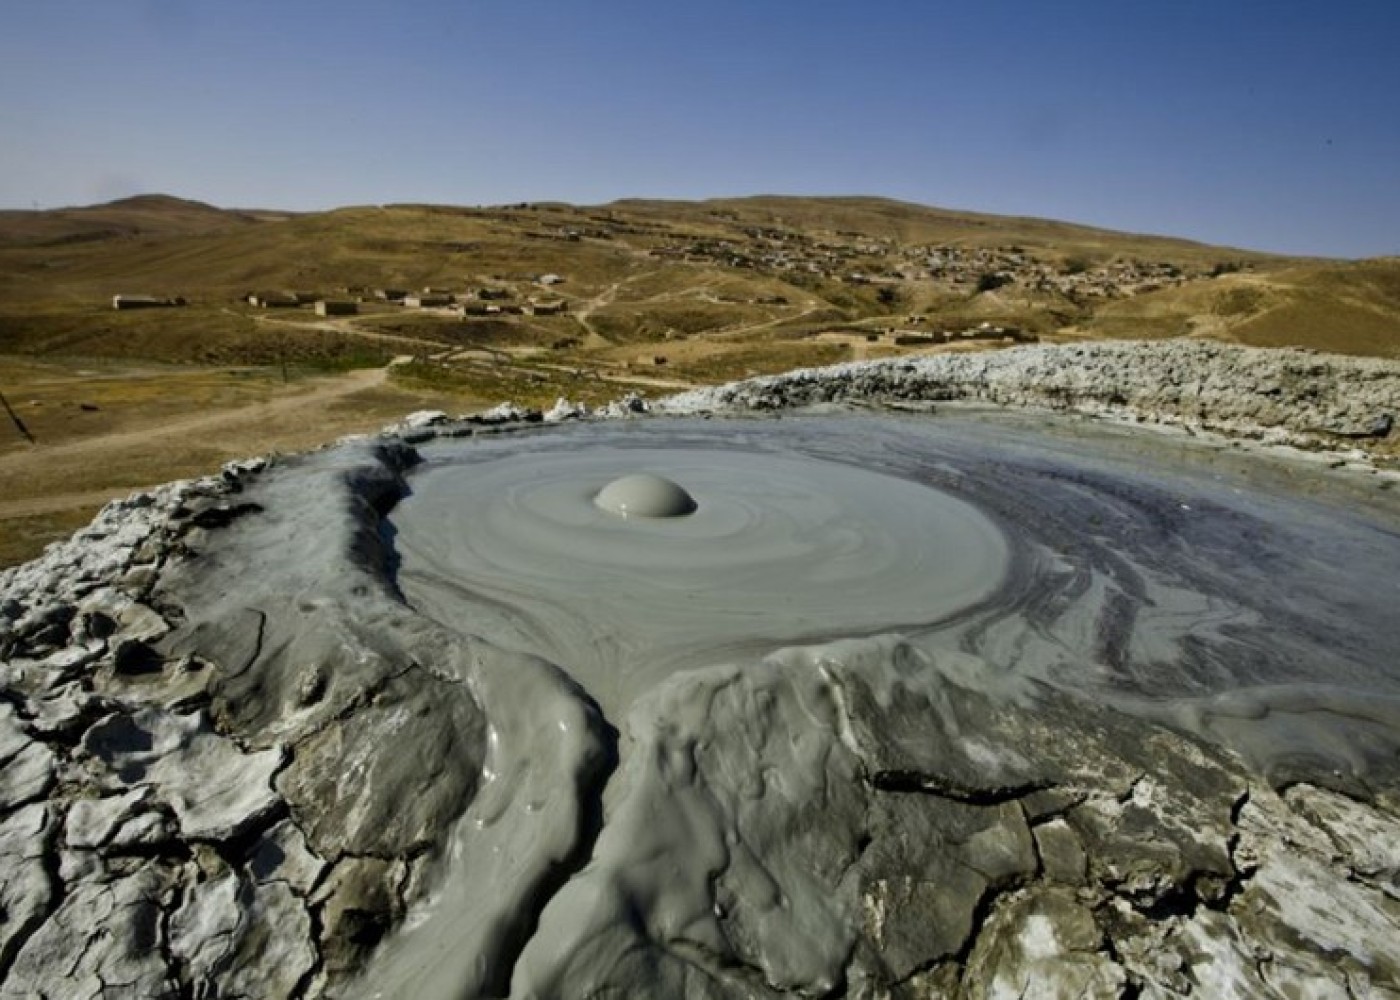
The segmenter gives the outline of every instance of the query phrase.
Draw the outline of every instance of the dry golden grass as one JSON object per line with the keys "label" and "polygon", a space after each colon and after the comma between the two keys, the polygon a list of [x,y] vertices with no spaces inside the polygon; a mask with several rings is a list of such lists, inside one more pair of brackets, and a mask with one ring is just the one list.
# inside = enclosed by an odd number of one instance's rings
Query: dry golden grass
{"label": "dry golden grass", "polygon": [[[767,197],[694,203],[631,201],[598,207],[555,205],[477,209],[413,205],[355,207],[306,215],[224,211],[196,203],[154,197],[50,213],[0,212],[0,388],[40,442],[30,446],[5,422],[0,425],[0,564],[24,559],[86,519],[106,498],[177,477],[206,473],[232,457],[304,448],[429,407],[461,412],[509,400],[546,407],[559,395],[596,405],[632,389],[648,392],[895,352],[879,345],[810,336],[827,329],[901,327],[916,313],[922,326],[957,328],[984,321],[1019,326],[1053,340],[1112,337],[1205,336],[1256,344],[1291,345],[1400,357],[1400,260],[1333,262],[1290,259],[1053,222],[953,212],[870,198],[811,199]],[[1123,300],[1083,301],[1013,286],[981,294],[912,280],[877,286],[850,284],[836,274],[773,270],[655,255],[656,249],[707,243],[759,257],[767,244],[758,231],[796,233],[791,245],[843,247],[846,272],[882,269],[881,245],[1022,246],[1053,266],[1094,266],[1116,260],[1164,261],[1198,271],[1229,261],[1247,270]],[[565,315],[461,319],[367,301],[356,317],[322,321],[307,309],[259,311],[242,301],[247,292],[295,290],[335,297],[368,296],[368,289],[443,287],[462,293],[487,285],[509,287],[516,300],[563,299]],[[187,308],[118,313],[109,308],[112,294],[185,296]],[[547,289],[534,280],[551,271],[567,280]],[[384,369],[394,356],[412,356],[412,363]]]}
{"label": "dry golden grass", "polygon": [[1257,346],[1281,347],[1294,346],[1362,356],[1400,357],[1400,262],[1394,259],[1330,264],[1309,264],[1258,274],[1235,274],[1112,303],[1098,310],[1083,326],[1093,335],[1109,337],[1136,337],[1203,336]]}
{"label": "dry golden grass", "polygon": [[500,401],[492,395],[472,394],[470,387],[401,385],[387,380],[381,370],[297,377],[284,384],[277,370],[183,370],[149,366],[134,368],[110,365],[65,371],[62,366],[0,359],[3,391],[38,443],[27,443],[3,416],[0,425],[0,566],[36,556],[44,545],[88,520],[105,501],[166,481],[211,473],[226,461],[251,455],[304,450],[347,434],[374,430],[414,409],[437,408],[464,413]]}

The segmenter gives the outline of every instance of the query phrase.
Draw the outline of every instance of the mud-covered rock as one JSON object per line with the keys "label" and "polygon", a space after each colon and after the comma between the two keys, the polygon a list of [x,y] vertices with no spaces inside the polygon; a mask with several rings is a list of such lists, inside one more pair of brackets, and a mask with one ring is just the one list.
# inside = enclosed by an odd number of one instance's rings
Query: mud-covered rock
{"label": "mud-covered rock", "polygon": [[260,824],[282,803],[271,782],[284,763],[284,754],[278,747],[246,754],[233,741],[214,732],[202,712],[180,715],[146,708],[136,713],[113,715],[89,729],[82,746],[95,764],[95,778],[112,789],[149,784],[176,814],[183,836],[195,840],[223,841],[237,837]]}
{"label": "mud-covered rock", "polygon": [[316,968],[318,956],[313,941],[311,920],[305,904],[288,884],[282,882],[254,883],[231,872],[219,878],[196,884],[170,919],[170,952],[179,960],[182,975],[189,982],[217,997],[296,996]]}
{"label": "mud-covered rock", "polygon": [[487,739],[481,714],[459,685],[450,685],[430,675],[416,675],[392,680],[370,703],[344,720],[333,721],[298,745],[294,758],[276,783],[320,855],[332,859],[348,854],[407,857],[429,849],[475,796]]}
{"label": "mud-covered rock", "polygon": [[77,1000],[104,1000],[116,991],[125,995],[173,1000],[181,994],[174,972],[165,958],[161,907],[170,890],[174,873],[147,863],[128,876],[101,881],[83,881],[70,888],[57,910],[30,936],[19,951],[0,991],[0,997],[17,998],[60,995]]}
{"label": "mud-covered rock", "polygon": [[30,934],[46,917],[60,887],[54,884],[53,870],[56,866],[53,839],[57,818],[48,806],[36,804],[18,810],[0,820],[0,912],[4,918],[0,923],[0,975],[8,968],[15,954]]}

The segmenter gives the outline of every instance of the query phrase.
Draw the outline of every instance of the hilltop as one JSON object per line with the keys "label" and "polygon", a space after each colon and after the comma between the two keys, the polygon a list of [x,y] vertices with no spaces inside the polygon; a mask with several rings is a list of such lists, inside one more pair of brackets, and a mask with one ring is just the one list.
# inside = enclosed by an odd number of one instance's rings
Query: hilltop
{"label": "hilltop", "polygon": [[[0,553],[24,554],[70,528],[108,494],[205,470],[218,461],[273,448],[301,447],[426,406],[457,410],[509,400],[547,405],[560,395],[592,403],[633,391],[652,394],[802,366],[900,355],[988,349],[1012,343],[1184,337],[1385,357],[1400,357],[1400,259],[1354,261],[1296,258],[1053,221],[955,211],[866,197],[807,198],[763,196],[694,202],[627,200],[599,206],[534,203],[485,207],[391,204],[302,213],[227,209],[159,194],[93,206],[0,214],[0,387],[39,447],[0,424],[0,522],[19,517]],[[114,295],[170,307],[115,310]],[[70,448],[63,463],[39,461],[44,447]]]}
{"label": "hilltop", "polygon": [[214,232],[269,217],[268,213],[224,210],[201,202],[157,194],[135,196],[99,205],[48,210],[0,210],[0,246],[45,246],[106,241],[141,236],[165,236]]}

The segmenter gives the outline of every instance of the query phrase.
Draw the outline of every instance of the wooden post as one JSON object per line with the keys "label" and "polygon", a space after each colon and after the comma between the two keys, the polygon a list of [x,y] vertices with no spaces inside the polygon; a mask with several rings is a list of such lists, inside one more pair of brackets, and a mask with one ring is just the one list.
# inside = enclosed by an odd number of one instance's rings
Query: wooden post
{"label": "wooden post", "polygon": [[37,444],[36,440],[19,417],[12,408],[2,392],[0,392],[0,402],[19,433],[32,445]]}

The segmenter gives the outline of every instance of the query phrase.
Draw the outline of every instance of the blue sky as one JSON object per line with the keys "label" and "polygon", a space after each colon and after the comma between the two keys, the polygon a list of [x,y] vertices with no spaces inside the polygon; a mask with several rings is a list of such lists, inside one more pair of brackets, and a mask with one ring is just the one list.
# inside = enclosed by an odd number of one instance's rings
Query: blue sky
{"label": "blue sky", "polygon": [[438,0],[397,4],[351,0],[0,0],[0,207],[53,207],[158,191],[230,206],[309,209],[400,200],[482,205],[534,199],[594,203],[630,196],[693,198],[762,193],[882,195],[946,207],[1046,217],[1260,249],[1334,256],[1400,255],[1400,0],[1111,2],[714,0],[701,4],[651,0]]}

